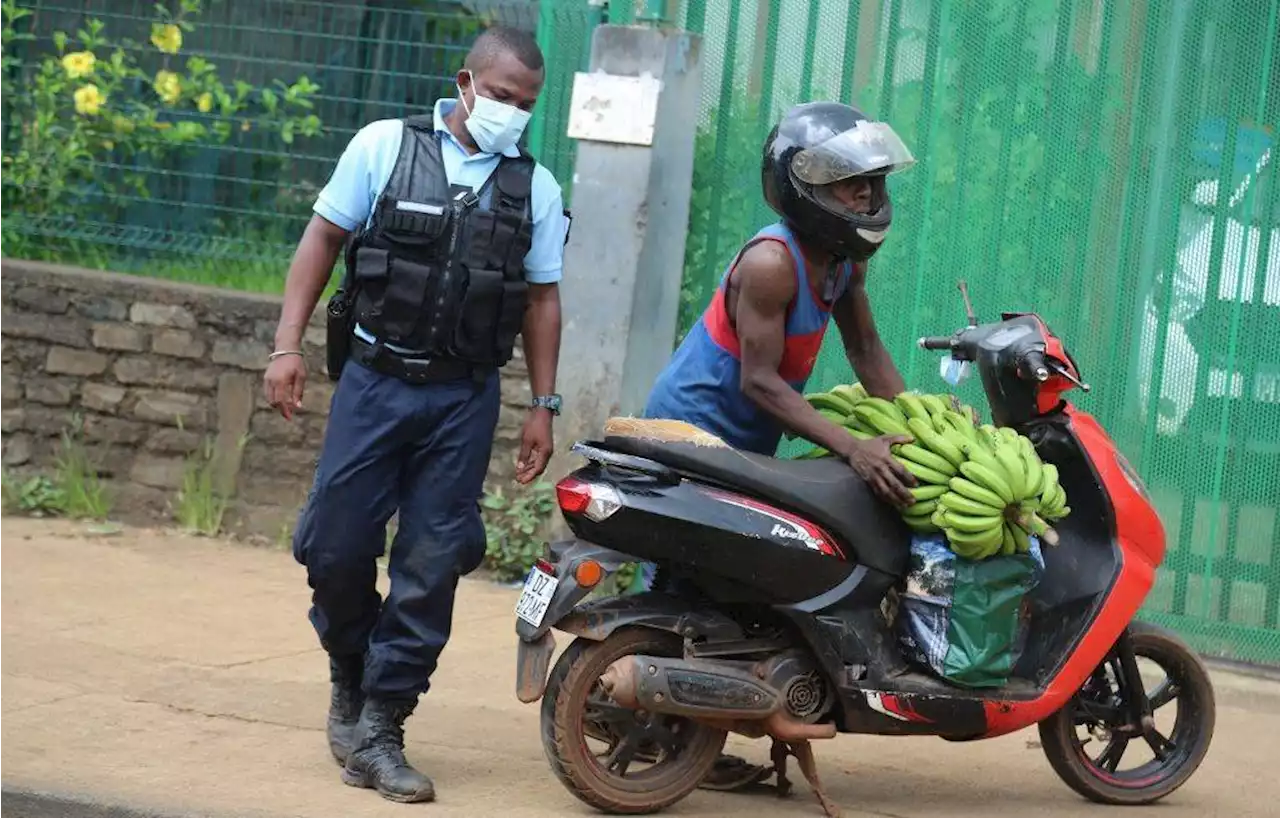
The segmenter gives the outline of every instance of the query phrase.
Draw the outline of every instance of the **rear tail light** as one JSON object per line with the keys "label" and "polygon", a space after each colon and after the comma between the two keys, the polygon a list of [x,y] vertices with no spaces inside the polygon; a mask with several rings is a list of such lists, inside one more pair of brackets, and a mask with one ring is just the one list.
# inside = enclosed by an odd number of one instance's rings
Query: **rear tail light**
{"label": "rear tail light", "polygon": [[564,514],[585,515],[588,519],[598,522],[608,518],[623,506],[621,496],[610,486],[584,481],[575,477],[569,476],[557,482],[556,489],[558,503]]}

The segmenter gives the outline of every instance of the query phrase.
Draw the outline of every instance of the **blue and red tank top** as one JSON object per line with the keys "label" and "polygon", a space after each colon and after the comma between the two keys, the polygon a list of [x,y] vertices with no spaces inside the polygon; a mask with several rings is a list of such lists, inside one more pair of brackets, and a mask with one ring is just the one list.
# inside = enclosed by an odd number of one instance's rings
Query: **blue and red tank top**
{"label": "blue and red tank top", "polygon": [[[643,413],[646,418],[679,419],[716,435],[735,448],[768,455],[774,454],[783,433],[781,425],[743,393],[741,385],[741,351],[739,339],[727,309],[727,284],[742,251],[725,272],[709,305],[684,339],[654,385]],[[762,228],[743,249],[766,239],[784,244],[792,257],[798,289],[787,311],[785,326],[785,347],[778,374],[796,391],[803,392],[817,358],[830,318],[832,304],[846,291],[853,268],[845,261],[838,270],[830,302],[825,302],[810,282],[806,260],[796,237],[783,222]]]}

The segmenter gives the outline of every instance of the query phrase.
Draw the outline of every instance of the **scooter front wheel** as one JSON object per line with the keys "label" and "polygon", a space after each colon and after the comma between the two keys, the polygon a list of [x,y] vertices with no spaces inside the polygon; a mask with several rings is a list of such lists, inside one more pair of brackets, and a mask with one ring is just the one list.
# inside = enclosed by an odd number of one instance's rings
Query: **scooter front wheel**
{"label": "scooter front wheel", "polygon": [[599,642],[578,638],[566,649],[551,672],[541,708],[541,731],[544,750],[556,776],[577,798],[600,811],[611,814],[648,814],[658,812],[690,794],[710,771],[726,741],[727,733],[684,718],[627,709],[613,702],[604,691],[599,678],[614,661],[633,654],[678,657],[682,655],[682,640],[673,634],[645,629],[624,629]]}
{"label": "scooter front wheel", "polygon": [[[1071,789],[1093,802],[1115,805],[1137,805],[1155,802],[1182,786],[1199,767],[1211,743],[1216,720],[1214,693],[1207,669],[1196,653],[1172,632],[1146,623],[1133,622],[1127,634],[1135,660],[1147,660],[1164,674],[1164,679],[1147,686],[1141,670],[1135,680],[1120,652],[1113,652],[1064,707],[1039,725],[1042,747],[1053,769]],[[1134,702],[1140,703],[1145,696],[1151,716],[1139,719],[1134,713]],[[1096,755],[1090,753],[1090,744],[1103,745]]]}

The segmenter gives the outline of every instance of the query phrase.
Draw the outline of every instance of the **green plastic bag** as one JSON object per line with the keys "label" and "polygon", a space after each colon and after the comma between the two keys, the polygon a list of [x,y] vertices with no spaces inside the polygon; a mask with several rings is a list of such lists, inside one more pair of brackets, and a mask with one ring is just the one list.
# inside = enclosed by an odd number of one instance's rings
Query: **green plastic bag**
{"label": "green plastic bag", "polygon": [[947,547],[941,535],[919,536],[911,541],[911,564],[905,593],[899,604],[899,637],[908,658],[926,666],[948,682],[968,688],[996,688],[1006,684],[1022,652],[1026,635],[1026,595],[1037,586],[1045,568],[1038,540],[1033,537],[1028,555],[999,556],[977,561],[960,558]]}

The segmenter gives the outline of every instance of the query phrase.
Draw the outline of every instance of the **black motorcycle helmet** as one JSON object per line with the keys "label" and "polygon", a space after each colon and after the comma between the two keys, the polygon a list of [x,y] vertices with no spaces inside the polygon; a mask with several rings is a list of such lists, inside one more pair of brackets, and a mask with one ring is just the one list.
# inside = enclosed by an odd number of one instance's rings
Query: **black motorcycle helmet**
{"label": "black motorcycle helmet", "polygon": [[[891,222],[892,209],[885,176],[914,164],[914,157],[887,123],[875,121],[854,107],[836,102],[812,102],[796,105],[788,111],[770,133],[764,144],[762,164],[762,188],[767,202],[802,239],[837,256],[858,261],[869,259],[881,246]],[[832,194],[831,184],[856,176],[866,177],[871,184],[871,208],[867,214],[856,213]]]}

